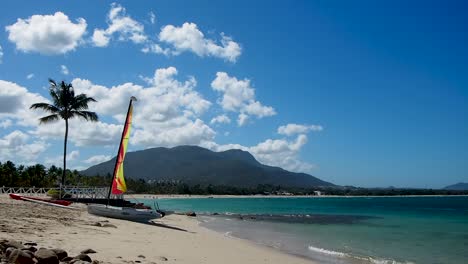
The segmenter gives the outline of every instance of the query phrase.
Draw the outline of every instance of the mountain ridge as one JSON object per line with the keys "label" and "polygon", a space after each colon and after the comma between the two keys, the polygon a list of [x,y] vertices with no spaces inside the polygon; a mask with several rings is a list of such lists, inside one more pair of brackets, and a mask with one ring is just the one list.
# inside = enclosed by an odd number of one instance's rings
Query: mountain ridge
{"label": "mountain ridge", "polygon": [[444,187],[443,189],[450,190],[468,190],[468,183],[458,182],[460,183],[458,183]]}
{"label": "mountain ridge", "polygon": [[[252,154],[246,151],[235,149],[217,152],[197,146],[189,146],[185,145],[171,148],[159,147],[126,153],[124,168],[126,177],[135,179],[154,180],[175,180],[193,185],[197,184],[208,185],[221,185],[241,187],[255,187],[260,184],[280,185],[286,187],[336,186],[334,184],[327,182],[305,173],[290,172],[279,167],[275,167],[262,164],[256,160]],[[80,172],[86,176],[112,174],[115,163],[115,157],[110,160],[90,167]]]}

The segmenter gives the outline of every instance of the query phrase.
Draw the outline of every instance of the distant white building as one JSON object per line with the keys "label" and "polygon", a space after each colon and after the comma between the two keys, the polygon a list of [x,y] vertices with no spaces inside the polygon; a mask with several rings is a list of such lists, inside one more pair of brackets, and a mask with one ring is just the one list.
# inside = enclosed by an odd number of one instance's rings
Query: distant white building
{"label": "distant white building", "polygon": [[314,195],[319,196],[323,195],[322,194],[321,191],[314,191]]}

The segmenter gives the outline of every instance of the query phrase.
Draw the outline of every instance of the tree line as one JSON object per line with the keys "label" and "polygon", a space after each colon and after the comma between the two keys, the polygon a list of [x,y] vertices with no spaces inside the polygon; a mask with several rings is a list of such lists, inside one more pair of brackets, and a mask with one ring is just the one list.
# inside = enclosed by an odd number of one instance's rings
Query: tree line
{"label": "tree line", "polygon": [[[143,179],[134,179],[130,178],[126,180],[128,193],[161,194],[215,195],[317,195],[317,191],[324,195],[351,196],[383,196],[406,195],[468,195],[468,190],[463,191],[432,189],[376,188],[363,188],[348,186],[324,187],[311,187],[307,188],[293,187],[287,187],[275,185],[261,184],[254,187],[249,187],[210,185],[201,185],[199,184],[191,185],[178,181],[146,181]],[[67,170],[64,174],[62,169],[53,165],[48,168],[41,164],[37,164],[28,166],[20,165],[16,165],[10,161],[3,162],[5,163],[0,162],[0,186],[11,187],[37,187],[52,188],[60,186],[63,174],[65,175],[64,184],[70,186],[105,187],[110,186],[112,175],[108,174],[104,175],[86,176],[81,174],[76,170]]]}

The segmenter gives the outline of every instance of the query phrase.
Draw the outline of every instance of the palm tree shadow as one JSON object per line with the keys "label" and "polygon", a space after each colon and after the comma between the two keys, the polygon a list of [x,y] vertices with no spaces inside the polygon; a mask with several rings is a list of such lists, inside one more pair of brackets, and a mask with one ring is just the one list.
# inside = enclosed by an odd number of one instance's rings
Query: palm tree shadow
{"label": "palm tree shadow", "polygon": [[147,221],[149,222],[143,222],[143,224],[165,228],[178,231],[186,232],[190,233],[195,234],[196,232],[189,231],[185,229],[180,228],[168,225],[165,224],[152,221]]}

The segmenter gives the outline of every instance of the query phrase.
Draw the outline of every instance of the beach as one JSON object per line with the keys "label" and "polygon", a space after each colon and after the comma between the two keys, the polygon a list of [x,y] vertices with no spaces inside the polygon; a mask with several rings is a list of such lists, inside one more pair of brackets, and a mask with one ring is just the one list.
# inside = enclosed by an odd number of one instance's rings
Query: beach
{"label": "beach", "polygon": [[0,239],[15,240],[23,242],[34,242],[44,248],[60,248],[68,252],[70,256],[78,255],[82,250],[90,248],[98,252],[90,255],[92,259],[104,263],[214,263],[242,263],[246,264],[263,263],[317,263],[306,259],[287,254],[265,247],[260,246],[246,240],[233,238],[200,226],[196,217],[190,217],[183,215],[170,215],[151,224],[144,224],[115,219],[99,217],[88,214],[84,204],[73,204],[79,210],[72,210],[9,199],[7,195],[0,195]]}

